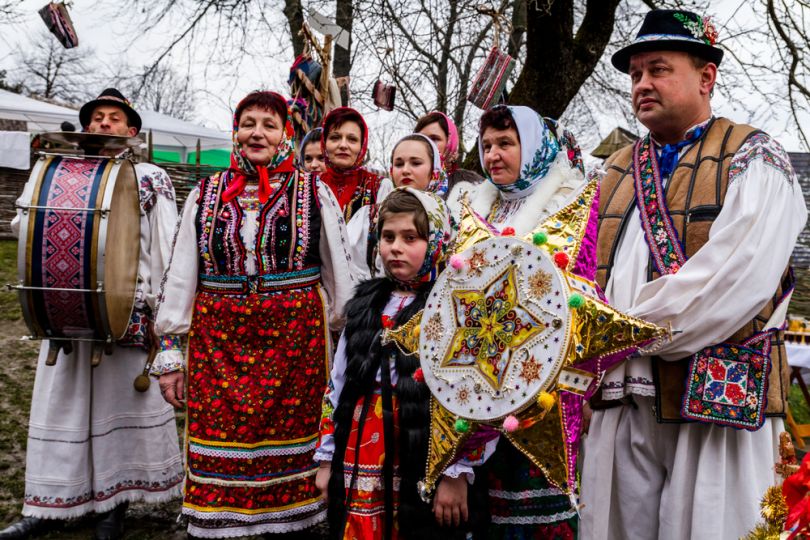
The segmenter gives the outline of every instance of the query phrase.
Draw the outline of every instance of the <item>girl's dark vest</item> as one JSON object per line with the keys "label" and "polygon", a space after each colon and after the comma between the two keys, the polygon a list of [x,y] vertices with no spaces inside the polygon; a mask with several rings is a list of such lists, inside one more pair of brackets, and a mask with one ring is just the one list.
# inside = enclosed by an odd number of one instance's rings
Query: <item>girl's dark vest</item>
{"label": "girl's dark vest", "polygon": [[[399,458],[400,479],[398,518],[400,537],[421,540],[465,538],[464,531],[439,527],[433,516],[432,507],[421,500],[416,483],[424,477],[429,437],[430,415],[429,406],[430,394],[426,385],[413,380],[413,373],[420,364],[416,355],[406,356],[393,344],[381,345],[382,318],[383,310],[396,286],[386,277],[366,281],[357,286],[353,299],[348,302],[345,310],[347,321],[344,333],[347,363],[345,384],[334,413],[335,429],[335,450],[329,487],[329,521],[331,538],[342,538],[342,527],[344,523],[347,484],[343,478],[343,459],[351,427],[353,414],[359,399],[372,393],[377,386],[376,375],[382,363],[394,356],[398,380],[393,390],[399,402],[399,446],[396,450]],[[430,289],[416,292],[416,298],[398,314],[394,321],[397,327],[407,322],[424,307]],[[475,516],[471,507],[470,516]]]}
{"label": "girl's dark vest", "polygon": [[[706,132],[680,159],[666,187],[666,199],[670,215],[688,257],[692,256],[708,241],[710,228],[721,210],[728,187],[729,166],[733,157],[748,138],[759,132],[750,126],[734,123],[723,117],[711,121]],[[616,152],[606,161],[607,174],[601,182],[597,247],[597,282],[604,289],[611,275],[619,242],[629,219],[639,219],[631,213],[636,208],[632,159],[633,149],[632,144]],[[676,361],[667,361],[653,357],[653,371],[656,387],[656,410],[659,420],[665,422],[681,422],[680,409],[688,375],[688,358]],[[773,334],[771,340],[772,367],[769,379],[766,415],[771,416],[783,416],[786,410],[786,401],[789,384],[789,370],[784,343],[784,335],[781,331]],[[751,321],[746,323],[726,340],[737,344],[762,331],[792,279],[787,268],[781,282],[771,299]],[[648,266],[648,282],[660,277],[651,260]]]}

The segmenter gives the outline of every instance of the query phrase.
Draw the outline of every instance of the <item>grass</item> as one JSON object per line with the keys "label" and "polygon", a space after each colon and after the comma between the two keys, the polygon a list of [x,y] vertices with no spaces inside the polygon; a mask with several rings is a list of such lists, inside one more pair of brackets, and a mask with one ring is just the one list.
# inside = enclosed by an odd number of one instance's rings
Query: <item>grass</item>
{"label": "grass", "polygon": [[790,410],[797,424],[810,424],[810,409],[798,385],[794,384],[790,387],[788,399]]}
{"label": "grass", "polygon": [[[18,303],[17,294],[13,292],[1,291],[0,298],[0,356],[3,360],[0,364],[0,529],[19,518],[24,494],[25,452],[27,439],[28,421],[39,343],[31,341],[21,341],[20,337],[28,334]],[[179,509],[179,500],[159,507],[143,505],[132,505],[127,513],[125,538],[134,540],[185,539],[183,527],[175,522]],[[53,531],[41,537],[46,539],[83,540],[92,537],[94,522],[89,518],[65,523]],[[0,284],[17,283],[16,254],[17,244],[13,241],[0,241]]]}
{"label": "grass", "polygon": [[[39,344],[20,340],[19,336],[27,334],[15,292],[1,291],[0,296],[0,319],[3,331],[0,335],[0,349],[3,361],[0,365],[0,519],[7,521],[19,513],[24,487],[24,469],[27,434],[27,423]],[[16,241],[0,241],[0,285],[17,282],[16,267]]]}

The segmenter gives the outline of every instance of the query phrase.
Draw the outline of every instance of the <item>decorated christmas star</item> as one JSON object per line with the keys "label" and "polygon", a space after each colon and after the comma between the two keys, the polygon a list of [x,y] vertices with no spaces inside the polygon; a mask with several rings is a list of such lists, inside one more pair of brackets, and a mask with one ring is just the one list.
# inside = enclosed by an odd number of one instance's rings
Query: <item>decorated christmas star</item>
{"label": "decorated christmas star", "polygon": [[426,477],[421,486],[424,496],[429,497],[445,468],[499,432],[543,471],[548,481],[573,497],[576,493],[576,468],[583,403],[594,393],[604,372],[642,348],[651,349],[668,336],[668,330],[624,314],[604,303],[595,283],[574,273],[599,184],[591,182],[578,197],[524,237],[502,236],[465,204],[449,267],[438,278],[417,325],[393,340],[412,351],[418,334],[418,351],[422,368],[418,373],[431,390],[431,433]]}

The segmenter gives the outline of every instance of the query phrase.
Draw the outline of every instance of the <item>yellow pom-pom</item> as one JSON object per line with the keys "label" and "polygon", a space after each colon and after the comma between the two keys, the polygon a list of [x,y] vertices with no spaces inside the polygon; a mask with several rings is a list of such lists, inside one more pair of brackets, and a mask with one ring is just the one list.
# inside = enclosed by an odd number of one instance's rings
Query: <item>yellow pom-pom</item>
{"label": "yellow pom-pom", "polygon": [[554,406],[556,400],[553,394],[546,392],[541,392],[537,400],[538,403],[543,410],[547,412]]}

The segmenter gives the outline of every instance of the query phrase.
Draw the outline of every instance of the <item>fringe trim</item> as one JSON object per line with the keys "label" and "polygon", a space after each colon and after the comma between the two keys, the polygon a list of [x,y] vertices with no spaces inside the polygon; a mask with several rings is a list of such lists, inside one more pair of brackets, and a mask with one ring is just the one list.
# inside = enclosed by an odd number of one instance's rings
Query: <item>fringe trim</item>
{"label": "fringe trim", "polygon": [[182,477],[178,483],[165,490],[154,492],[147,491],[140,489],[130,489],[119,493],[101,502],[89,501],[78,506],[67,508],[61,508],[34,506],[23,503],[22,516],[46,519],[65,520],[76,519],[92,513],[102,513],[110,511],[124,502],[134,503],[159,504],[178,499],[182,496]]}

